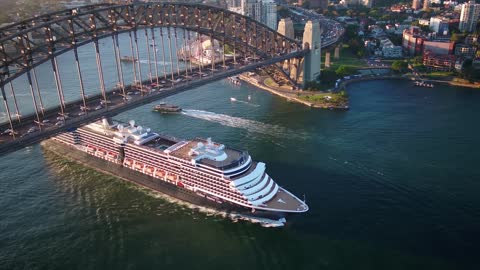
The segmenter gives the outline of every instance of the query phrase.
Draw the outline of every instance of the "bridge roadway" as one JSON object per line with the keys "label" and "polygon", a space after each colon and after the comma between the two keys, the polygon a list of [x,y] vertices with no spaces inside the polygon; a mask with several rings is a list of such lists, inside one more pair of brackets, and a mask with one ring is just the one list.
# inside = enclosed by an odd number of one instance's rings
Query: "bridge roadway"
{"label": "bridge roadway", "polygon": [[[64,113],[68,116],[63,123],[60,115],[59,117],[60,107],[53,108],[46,111],[42,120],[48,120],[47,123],[43,123],[40,130],[33,132],[27,132],[33,127],[39,127],[33,122],[36,118],[35,113],[21,118],[23,122],[14,124],[14,128],[16,133],[15,138],[7,133],[0,135],[0,156],[20,149],[33,144],[80,125],[100,119],[104,116],[113,116],[117,114],[142,105],[188,90],[225,78],[254,70],[259,67],[269,65],[292,58],[303,56],[306,51],[297,51],[289,54],[255,62],[250,62],[243,59],[238,59],[246,65],[235,64],[232,62],[226,62],[226,68],[221,65],[217,65],[215,70],[204,67],[201,74],[198,67],[194,69],[193,77],[189,70],[189,77],[185,77],[185,70],[181,71],[179,76],[175,71],[173,81],[170,73],[165,81],[163,76],[158,79],[165,82],[163,87],[157,91],[145,92],[143,96],[139,93],[128,95],[127,101],[120,93],[122,91],[117,88],[107,91],[107,99],[109,103],[103,108],[95,109],[103,98],[101,94],[88,98],[87,108],[94,109],[83,114],[80,107],[84,102],[80,100],[67,104]],[[10,128],[9,123],[0,125],[0,133]],[[130,84],[125,91],[133,92]],[[150,80],[144,80],[144,85],[149,84]]]}

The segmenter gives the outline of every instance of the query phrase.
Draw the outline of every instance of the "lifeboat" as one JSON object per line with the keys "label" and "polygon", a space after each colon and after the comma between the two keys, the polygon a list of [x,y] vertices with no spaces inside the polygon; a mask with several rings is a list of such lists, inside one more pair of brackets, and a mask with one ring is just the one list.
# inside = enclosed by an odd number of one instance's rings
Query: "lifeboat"
{"label": "lifeboat", "polygon": [[112,152],[108,152],[107,154],[107,158],[116,159],[117,156],[118,155]]}
{"label": "lifeboat", "polygon": [[153,174],[154,170],[154,168],[149,166],[146,166],[146,172],[152,174]]}
{"label": "lifeboat", "polygon": [[142,170],[143,170],[144,164],[140,163],[136,163],[135,165],[135,169]]}
{"label": "lifeboat", "polygon": [[131,167],[133,163],[133,160],[129,159],[125,159],[125,162],[124,162],[126,166],[127,166]]}
{"label": "lifeboat", "polygon": [[96,153],[101,156],[102,156],[106,155],[106,151],[102,149],[97,149],[97,152]]}
{"label": "lifeboat", "polygon": [[177,182],[177,186],[184,188],[185,187],[183,183],[184,182],[179,181]]}
{"label": "lifeboat", "polygon": [[174,174],[169,174],[167,177],[168,180],[175,181],[176,177],[176,175]]}
{"label": "lifeboat", "polygon": [[161,170],[156,169],[158,170],[155,172],[155,176],[158,177],[162,177],[162,178],[165,176],[165,172]]}
{"label": "lifeboat", "polygon": [[90,152],[95,152],[96,148],[90,145],[87,145],[87,151]]}

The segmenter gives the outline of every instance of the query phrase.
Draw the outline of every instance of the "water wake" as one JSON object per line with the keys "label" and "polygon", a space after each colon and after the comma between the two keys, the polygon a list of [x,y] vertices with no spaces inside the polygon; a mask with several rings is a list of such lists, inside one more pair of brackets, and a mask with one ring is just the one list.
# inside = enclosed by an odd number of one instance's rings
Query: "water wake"
{"label": "water wake", "polygon": [[226,126],[237,128],[241,128],[245,129],[250,132],[263,134],[278,137],[300,138],[304,138],[308,136],[307,132],[299,131],[294,131],[278,125],[263,123],[258,121],[235,117],[223,114],[217,114],[217,113],[200,110],[194,110],[186,109],[181,112],[185,115],[196,118],[220,124]]}
{"label": "water wake", "polygon": [[[168,62],[158,61],[157,62],[156,61],[157,65],[164,66],[168,66],[172,63]],[[143,59],[139,60],[139,63],[143,64],[147,64],[147,65],[149,64],[148,60],[141,60]],[[151,60],[150,62],[151,64],[155,64],[155,61]]]}
{"label": "water wake", "polygon": [[234,103],[235,102],[236,102],[244,104],[255,107],[260,107],[260,105],[256,104],[246,101],[235,99]]}

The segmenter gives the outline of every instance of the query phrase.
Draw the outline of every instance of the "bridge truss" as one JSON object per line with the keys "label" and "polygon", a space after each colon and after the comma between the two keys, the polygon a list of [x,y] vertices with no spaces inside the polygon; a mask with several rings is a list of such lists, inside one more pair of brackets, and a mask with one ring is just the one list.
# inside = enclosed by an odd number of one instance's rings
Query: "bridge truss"
{"label": "bridge truss", "polygon": [[[71,106],[65,102],[62,84],[58,68],[57,57],[67,52],[73,52],[79,79],[79,101],[71,103],[81,106],[87,115],[90,97],[85,96],[81,65],[78,55],[78,48],[93,42],[101,93],[94,98],[104,103],[104,113],[112,112],[108,107],[111,92],[105,86],[99,40],[110,36],[117,70],[118,88],[124,98],[127,96],[126,91],[132,87],[124,81],[118,35],[128,32],[130,43],[130,51],[132,59],[139,59],[139,44],[137,38],[140,33],[146,36],[148,55],[150,80],[143,81],[141,66],[133,60],[134,76],[143,97],[152,94],[145,83],[160,85],[160,80],[168,82],[166,86],[170,88],[180,87],[179,77],[187,78],[195,72],[209,71],[213,74],[218,70],[224,70],[223,76],[230,76],[236,72],[231,70],[243,71],[295,58],[300,59],[307,53],[299,42],[288,38],[260,23],[245,16],[215,7],[195,4],[150,2],[121,5],[99,4],[49,13],[0,28],[0,85],[3,102],[7,114],[12,136],[15,140],[14,120],[20,127],[22,121],[12,81],[23,75],[27,77],[34,113],[23,118],[23,120],[33,120],[41,131],[47,129],[41,125],[47,114],[58,114],[63,117],[64,124],[68,121],[65,116]],[[215,52],[210,57],[210,61],[193,63],[191,58],[185,70],[175,69],[171,60],[171,72],[167,74],[164,64],[163,73],[157,65],[157,57],[164,60],[168,57],[172,60],[172,47],[178,52],[178,38],[185,42],[179,46],[186,48],[187,43],[193,42],[201,37],[210,39],[211,43],[218,42],[223,51],[219,59],[215,59]],[[45,111],[38,80],[35,68],[44,63],[50,64],[53,72],[58,100],[58,107]],[[149,41],[163,49],[159,54],[153,49],[153,69],[150,57]],[[233,50],[233,59],[226,59],[225,44]],[[167,37],[170,55],[165,55],[164,50],[164,36]],[[160,38],[155,37],[155,28],[160,28]],[[9,108],[9,99],[13,99],[14,109]],[[16,121],[11,116],[11,110],[16,112]],[[123,107],[132,107],[124,99]],[[9,86],[11,93],[7,95],[5,86]],[[62,126],[54,129],[61,130]],[[198,33],[194,37],[191,33]],[[223,77],[217,74],[216,78]]]}

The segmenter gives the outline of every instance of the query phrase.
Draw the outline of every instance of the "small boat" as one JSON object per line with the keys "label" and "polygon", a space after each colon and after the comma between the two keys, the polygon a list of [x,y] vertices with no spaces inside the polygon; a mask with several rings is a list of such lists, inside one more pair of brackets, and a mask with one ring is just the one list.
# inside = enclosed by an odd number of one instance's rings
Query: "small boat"
{"label": "small boat", "polygon": [[122,56],[120,59],[120,61],[127,62],[137,62],[138,60],[137,58],[130,56]]}
{"label": "small boat", "polygon": [[182,110],[181,107],[175,105],[167,104],[162,102],[162,103],[159,104],[155,106],[153,110],[157,112],[166,113],[180,112]]}
{"label": "small boat", "polygon": [[433,88],[434,86],[433,84],[424,82],[425,81],[415,81],[414,84],[416,86],[429,88]]}
{"label": "small boat", "polygon": [[250,101],[251,100],[251,96],[249,94],[248,96],[248,100]]}
{"label": "small boat", "polygon": [[230,101],[234,102],[238,100],[237,99],[233,97],[232,98],[231,96]]}
{"label": "small boat", "polygon": [[227,80],[231,82],[233,84],[237,86],[240,86],[241,85],[241,81],[240,81],[239,77],[228,77]]}

